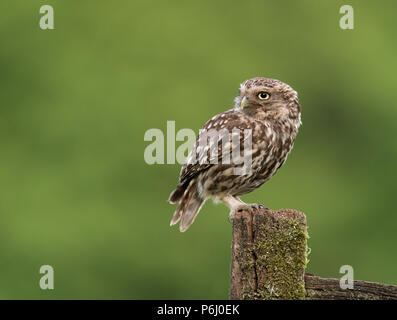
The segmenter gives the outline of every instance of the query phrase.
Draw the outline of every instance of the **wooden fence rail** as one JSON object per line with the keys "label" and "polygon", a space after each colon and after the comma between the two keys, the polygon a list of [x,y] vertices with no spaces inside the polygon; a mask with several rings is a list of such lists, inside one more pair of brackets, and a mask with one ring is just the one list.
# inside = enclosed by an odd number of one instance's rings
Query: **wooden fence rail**
{"label": "wooden fence rail", "polygon": [[397,299],[397,286],[388,285],[363,281],[354,281],[353,289],[340,289],[339,279],[323,278],[305,273],[308,252],[307,241],[308,237],[306,223],[306,216],[301,212],[295,210],[285,209],[277,211],[265,209],[251,209],[236,212],[233,222],[232,254],[231,269],[230,299],[356,299]]}

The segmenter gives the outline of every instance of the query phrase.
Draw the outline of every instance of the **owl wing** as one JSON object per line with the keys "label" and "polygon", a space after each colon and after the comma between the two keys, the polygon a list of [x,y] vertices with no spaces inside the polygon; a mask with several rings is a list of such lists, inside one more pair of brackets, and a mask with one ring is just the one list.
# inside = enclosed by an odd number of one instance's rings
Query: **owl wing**
{"label": "owl wing", "polygon": [[[201,131],[194,145],[181,169],[178,186],[171,193],[168,200],[171,203],[177,203],[182,199],[190,184],[198,175],[215,165],[221,164],[226,165],[224,159],[231,160],[235,150],[244,146],[244,142],[248,139],[249,135],[246,135],[244,130],[252,128],[252,122],[239,110],[232,109],[215,116],[207,122]],[[209,133],[211,144],[205,143],[205,140],[202,139],[204,134],[212,131],[216,131],[215,137]],[[240,139],[232,138],[233,129],[239,129],[238,135]],[[217,147],[210,148],[214,143]],[[230,166],[234,164],[231,162]],[[228,144],[224,142],[226,140]]]}
{"label": "owl wing", "polygon": [[[195,177],[217,163],[224,163],[223,160],[227,159],[231,159],[233,152],[237,148],[242,148],[249,135],[245,134],[245,129],[250,129],[250,123],[242,112],[232,109],[215,116],[207,122],[201,131],[194,145],[187,158],[186,162],[182,167],[179,180],[179,185],[186,186]],[[239,136],[239,138],[232,138],[233,134]],[[208,141],[204,135],[210,137]],[[213,151],[215,147],[217,151]],[[238,129],[238,131],[232,131]]]}

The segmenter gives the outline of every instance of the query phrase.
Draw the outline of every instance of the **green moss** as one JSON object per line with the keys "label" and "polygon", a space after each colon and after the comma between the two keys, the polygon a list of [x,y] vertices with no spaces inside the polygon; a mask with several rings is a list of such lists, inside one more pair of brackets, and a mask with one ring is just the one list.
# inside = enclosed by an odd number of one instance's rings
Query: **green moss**
{"label": "green moss", "polygon": [[244,290],[243,299],[304,299],[306,294],[304,280],[304,271],[308,262],[307,258],[309,251],[307,244],[308,234],[304,225],[293,219],[281,217],[277,219],[276,224],[267,223],[265,215],[265,222],[257,234],[253,249],[254,259],[247,259],[247,268],[254,267],[257,276],[256,291],[248,289]]}

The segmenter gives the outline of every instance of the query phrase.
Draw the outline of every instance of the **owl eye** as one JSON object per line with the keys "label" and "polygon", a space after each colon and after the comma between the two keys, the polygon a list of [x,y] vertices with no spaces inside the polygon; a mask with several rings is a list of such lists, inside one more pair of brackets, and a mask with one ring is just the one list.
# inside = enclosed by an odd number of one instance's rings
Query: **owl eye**
{"label": "owl eye", "polygon": [[268,100],[270,98],[270,94],[266,92],[261,92],[258,94],[258,98],[261,100]]}

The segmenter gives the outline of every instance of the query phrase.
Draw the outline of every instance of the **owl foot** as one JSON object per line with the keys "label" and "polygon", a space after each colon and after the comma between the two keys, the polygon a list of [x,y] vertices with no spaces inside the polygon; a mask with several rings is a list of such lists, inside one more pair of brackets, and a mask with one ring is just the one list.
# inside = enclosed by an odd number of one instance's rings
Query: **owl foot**
{"label": "owl foot", "polygon": [[270,209],[261,204],[248,204],[242,203],[230,211],[228,218],[228,220],[231,224],[232,223],[234,218],[235,212],[249,211],[252,209],[258,211],[262,209],[266,209],[268,210]]}
{"label": "owl foot", "polygon": [[245,210],[248,211],[251,209],[251,205],[243,203],[241,203],[235,207],[231,208],[228,218],[228,220],[231,224],[233,220],[235,215],[235,212],[241,212]]}
{"label": "owl foot", "polygon": [[243,203],[242,203],[237,206],[231,209],[230,213],[228,217],[228,221],[232,223],[232,221],[234,218],[235,212],[249,211],[252,207],[252,205]]}
{"label": "owl foot", "polygon": [[245,203],[238,197],[228,195],[220,199],[230,208],[230,212],[228,218],[228,220],[231,224],[234,218],[235,212],[240,212],[245,211],[243,210],[249,211],[253,209],[257,211],[261,209],[269,209],[267,208],[261,204],[247,204]]}

